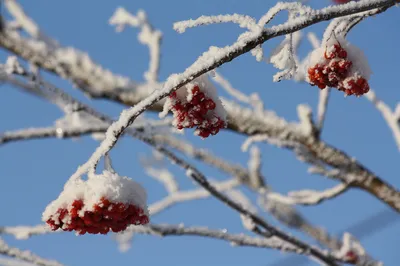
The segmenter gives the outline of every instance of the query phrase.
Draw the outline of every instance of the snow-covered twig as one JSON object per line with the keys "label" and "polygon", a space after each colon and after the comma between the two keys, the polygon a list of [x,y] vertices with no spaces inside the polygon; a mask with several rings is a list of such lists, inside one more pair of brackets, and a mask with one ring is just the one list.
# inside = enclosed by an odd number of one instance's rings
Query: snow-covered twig
{"label": "snow-covered twig", "polygon": [[396,111],[392,111],[390,107],[376,96],[376,93],[372,90],[370,90],[365,96],[369,101],[373,103],[376,108],[381,114],[385,120],[392,132],[395,141],[399,150],[400,150],[400,126],[399,117],[396,113]]}
{"label": "snow-covered twig", "polygon": [[[256,215],[257,215],[258,212],[256,207],[245,194],[241,191],[237,189],[233,189],[226,192],[226,193],[230,198],[232,200],[246,209],[250,212]],[[256,224],[250,216],[246,215],[240,214],[240,217],[244,228],[250,231],[254,231],[257,226],[256,225]]]}
{"label": "snow-covered twig", "polygon": [[278,13],[282,11],[287,10],[290,12],[298,12],[302,15],[310,14],[313,10],[309,7],[305,6],[300,3],[296,2],[287,3],[279,2],[260,18],[258,24],[259,26],[263,27],[269,23]]}
{"label": "snow-covered twig", "polygon": [[[201,236],[219,239],[229,241],[232,246],[249,246],[269,248],[281,250],[287,250],[288,252],[301,253],[303,252],[296,247],[277,238],[273,237],[268,239],[262,238],[254,238],[243,234],[233,235],[229,234],[226,230],[215,230],[209,229],[205,227],[185,227],[181,226],[159,225],[150,225],[149,229],[157,232],[160,236],[179,235],[192,235]],[[145,230],[148,228],[144,228]]]}
{"label": "snow-covered twig", "polygon": [[323,127],[326,115],[329,97],[330,92],[330,88],[326,88],[325,90],[320,90],[319,95],[319,100],[317,110],[317,122],[318,136],[320,135]]}
{"label": "snow-covered twig", "polygon": [[259,29],[254,18],[248,16],[237,14],[233,14],[231,15],[205,16],[202,16],[196,19],[192,19],[178,22],[174,23],[173,27],[176,31],[180,33],[185,33],[186,29],[200,26],[221,23],[233,23],[238,24],[241,28],[245,28],[251,31],[255,31],[259,30]]}
{"label": "snow-covered twig", "polygon": [[[317,110],[317,119],[316,126],[318,131],[317,132],[317,137],[319,137],[321,133],[324,123],[326,115],[329,97],[330,92],[330,88],[326,88],[325,90],[320,90],[319,93],[319,100]],[[320,47],[321,43],[317,36],[313,33],[311,32],[309,33],[308,33],[307,37],[313,48],[316,49]]]}
{"label": "snow-covered twig", "polygon": [[152,167],[145,167],[145,170],[147,174],[148,175],[159,181],[159,182],[163,184],[169,194],[172,194],[178,192],[179,188],[175,178],[172,173],[165,168],[159,169]]}
{"label": "snow-covered twig", "polygon": [[334,198],[342,194],[349,189],[349,186],[345,184],[340,184],[334,187],[323,191],[307,190],[293,191],[288,193],[288,196],[280,195],[282,194],[272,192],[268,194],[268,199],[273,199],[282,202],[286,204],[294,205],[298,204],[299,205],[315,205],[320,203],[326,200]]}
{"label": "snow-covered twig", "polygon": [[0,257],[0,265],[5,266],[35,266],[35,264],[27,262],[22,261],[22,260],[10,258],[2,257]]}
{"label": "snow-covered twig", "polygon": [[61,138],[79,137],[87,134],[98,133],[103,133],[108,127],[108,125],[104,126],[100,125],[101,126],[93,126],[82,128],[72,128],[60,130],[61,129],[56,127],[34,128],[30,128],[19,130],[11,131],[0,133],[0,145],[15,141],[26,140],[39,139],[52,137]]}
{"label": "snow-covered twig", "polygon": [[[149,211],[152,216],[162,211],[175,204],[182,202],[189,201],[206,198],[210,196],[210,193],[202,188],[186,191],[179,191],[175,192],[164,198],[154,203],[149,206]],[[241,184],[236,179],[230,179],[232,180],[222,181],[217,183],[213,183],[213,184],[217,190],[222,192],[224,191],[228,191]]]}
{"label": "snow-covered twig", "polygon": [[30,17],[26,15],[24,11],[21,7],[17,2],[16,0],[5,0],[4,2],[5,6],[9,12],[15,19],[17,24],[25,30],[29,35],[38,40],[43,41],[50,47],[55,49],[58,45],[58,43],[54,40],[50,38],[43,33],[38,26]]}
{"label": "snow-covered twig", "polygon": [[328,265],[338,265],[330,256],[322,253],[317,249],[305,243],[300,240],[285,233],[279,229],[269,224],[259,216],[255,214],[233,201],[228,197],[222,194],[213,186],[209,183],[203,174],[196,169],[182,163],[179,158],[175,158],[167,155],[170,159],[188,171],[185,173],[190,177],[216,198],[238,212],[246,218],[251,220],[256,226],[260,227],[267,232],[269,237],[274,236],[303,250],[308,252],[312,258],[314,257],[322,261]]}
{"label": "snow-covered twig", "polygon": [[[229,234],[226,229],[220,230],[216,230],[205,227],[186,227],[182,225],[152,224],[145,226],[131,226],[128,230],[134,234],[141,234],[152,235],[161,237],[172,236],[182,236],[187,235],[204,237],[208,238],[224,240],[228,242],[233,246],[249,246],[263,248],[268,248],[286,251],[296,253],[302,253],[302,250],[297,248],[296,247],[277,238],[272,237],[268,239],[251,237],[244,234]],[[27,227],[7,227],[7,231],[3,232],[5,234],[15,235],[15,232],[22,228],[26,231],[33,230],[27,234],[31,236],[35,235],[35,228],[44,227],[44,225],[37,225],[39,226]],[[117,241],[122,240],[119,244],[125,244],[125,240],[122,235],[118,234],[116,237]],[[41,233],[49,233],[44,231]],[[51,265],[50,263],[45,265]]]}
{"label": "snow-covered twig", "polygon": [[269,61],[271,63],[277,68],[281,70],[273,76],[273,81],[278,82],[284,79],[292,79],[296,73],[298,67],[299,61],[297,55],[297,50],[301,40],[301,30],[293,33],[286,35],[284,40],[282,42],[271,54]]}
{"label": "snow-covered twig", "polygon": [[311,136],[311,137],[315,137],[317,133],[316,134],[317,129],[315,124],[313,120],[312,108],[305,104],[301,104],[297,106],[297,111],[300,122],[300,124],[304,133]]}
{"label": "snow-covered twig", "polygon": [[250,149],[250,157],[248,161],[249,179],[251,186],[252,187],[257,188],[261,188],[264,181],[263,177],[261,173],[261,153],[258,147],[254,146]]}
{"label": "snow-covered twig", "polygon": [[58,262],[53,260],[50,260],[44,259],[36,255],[29,251],[23,251],[13,247],[8,246],[0,237],[0,254],[3,255],[15,258],[38,265],[43,266],[61,266],[63,265]]}
{"label": "snow-covered twig", "polygon": [[145,74],[145,79],[149,82],[153,83],[158,81],[158,77],[160,64],[160,48],[161,44],[162,34],[159,30],[155,30],[149,22],[146,13],[142,10],[138,10],[136,17],[123,8],[119,7],[110,19],[109,23],[116,26],[117,31],[121,32],[126,24],[133,27],[140,27],[141,31],[138,36],[140,42],[148,46],[150,54],[150,59],[149,70]]}
{"label": "snow-covered twig", "polygon": [[[243,183],[248,185],[256,191],[259,187],[251,187],[250,181],[249,171],[245,168],[241,166],[227,161],[221,158],[216,156],[209,151],[204,149],[199,149],[195,147],[191,144],[181,139],[178,139],[172,136],[159,135],[155,135],[154,138],[157,143],[163,144],[188,156],[201,161],[214,167],[230,175],[239,179]],[[264,186],[263,179],[260,184],[260,187]]]}
{"label": "snow-covered twig", "polygon": [[215,71],[211,77],[214,81],[220,85],[224,90],[240,102],[251,105],[256,111],[262,112],[264,109],[264,105],[262,101],[257,93],[253,93],[249,96],[234,88],[233,87],[228,80],[223,77],[219,72]]}
{"label": "snow-covered twig", "polygon": [[[87,135],[106,132],[109,124],[103,123],[99,123],[97,124],[89,124],[84,126],[76,127],[57,127],[57,126],[38,128],[27,128],[18,130],[10,131],[0,132],[0,145],[12,142],[26,140],[31,140],[49,138],[61,138],[59,139],[79,137]],[[146,124],[137,124],[130,128],[142,131],[142,130],[146,130],[145,127],[153,124],[150,123]],[[158,123],[155,123],[154,127],[158,126]]]}
{"label": "snow-covered twig", "polygon": [[33,226],[26,226],[0,227],[0,234],[7,234],[12,235],[17,239],[24,240],[29,238],[32,236],[37,235],[41,235],[54,232],[46,225],[42,224],[41,225]]}

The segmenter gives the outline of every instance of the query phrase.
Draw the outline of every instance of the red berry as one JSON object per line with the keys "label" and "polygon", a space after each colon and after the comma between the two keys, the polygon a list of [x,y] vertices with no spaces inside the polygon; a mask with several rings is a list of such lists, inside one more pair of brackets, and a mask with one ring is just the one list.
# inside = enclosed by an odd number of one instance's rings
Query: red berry
{"label": "red berry", "polygon": [[205,101],[205,105],[206,109],[210,110],[214,110],[216,108],[216,104],[215,103],[212,99],[208,99]]}
{"label": "red berry", "polygon": [[209,130],[205,129],[200,129],[199,133],[198,135],[203,138],[205,138],[209,137],[209,136],[211,132]]}
{"label": "red berry", "polygon": [[344,59],[347,58],[347,52],[343,49],[341,49],[338,54],[339,57]]}
{"label": "red berry", "polygon": [[200,92],[200,90],[199,86],[195,85],[192,89],[193,96],[194,95],[195,95]]}

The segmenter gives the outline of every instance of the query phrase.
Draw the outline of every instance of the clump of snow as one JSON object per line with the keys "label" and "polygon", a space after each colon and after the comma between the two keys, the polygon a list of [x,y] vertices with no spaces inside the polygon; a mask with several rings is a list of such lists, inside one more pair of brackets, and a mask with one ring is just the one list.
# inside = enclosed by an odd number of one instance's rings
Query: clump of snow
{"label": "clump of snow", "polygon": [[46,222],[50,217],[55,215],[60,208],[71,210],[74,200],[82,200],[85,204],[81,211],[93,211],[94,205],[100,203],[102,198],[105,198],[112,202],[120,202],[126,204],[132,204],[143,209],[145,214],[148,215],[147,202],[147,195],[145,189],[138,183],[127,177],[105,170],[102,174],[96,175],[98,174],[88,173],[88,180],[76,179],[71,179],[65,184],[64,189],[60,194],[59,197],[48,205],[42,215],[42,220]]}
{"label": "clump of snow", "polygon": [[300,125],[302,130],[303,130],[305,135],[311,134],[313,130],[312,117],[312,111],[311,107],[305,104],[301,104],[297,106],[297,110],[300,121]]}
{"label": "clump of snow", "polygon": [[9,56],[4,66],[4,69],[7,74],[22,74],[25,72],[23,68],[21,66],[16,56]]}

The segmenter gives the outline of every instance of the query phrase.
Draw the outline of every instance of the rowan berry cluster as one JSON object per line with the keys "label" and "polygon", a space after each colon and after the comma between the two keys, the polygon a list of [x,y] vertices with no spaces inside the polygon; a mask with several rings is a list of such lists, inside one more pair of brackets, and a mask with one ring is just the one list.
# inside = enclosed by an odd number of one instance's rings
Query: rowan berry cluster
{"label": "rowan berry cluster", "polygon": [[149,223],[149,218],[141,208],[132,204],[126,204],[119,202],[114,203],[103,197],[102,197],[99,203],[95,204],[90,210],[84,210],[85,204],[82,200],[74,200],[69,208],[59,208],[57,212],[51,216],[46,222],[51,228],[54,231],[60,228],[64,231],[76,231],[80,236],[86,233],[93,234],[106,234],[111,230],[114,232],[119,232],[125,230],[130,224],[139,225],[143,225]]}
{"label": "rowan berry cluster", "polygon": [[216,135],[219,131],[221,129],[226,127],[226,123],[215,111],[217,106],[215,101],[204,92],[201,89],[198,85],[194,85],[189,92],[189,97],[179,97],[177,92],[172,92],[169,96],[171,103],[171,107],[175,120],[174,125],[175,123],[176,128],[180,130],[184,128],[192,128],[196,127],[195,133],[204,139],[212,135]]}
{"label": "rowan berry cluster", "polygon": [[345,95],[352,95],[361,96],[369,91],[369,85],[367,80],[359,74],[353,70],[353,62],[349,60],[347,51],[338,43],[334,43],[326,48],[324,54],[324,60],[322,60],[312,67],[308,68],[308,77],[311,85],[317,86],[321,89],[328,87],[336,88],[340,91],[344,91]]}

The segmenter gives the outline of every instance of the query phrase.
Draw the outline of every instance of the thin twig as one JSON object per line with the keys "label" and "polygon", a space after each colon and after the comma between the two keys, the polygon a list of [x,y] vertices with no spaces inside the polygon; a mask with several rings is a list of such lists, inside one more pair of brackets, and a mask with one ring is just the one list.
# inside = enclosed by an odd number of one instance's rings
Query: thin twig
{"label": "thin twig", "polygon": [[50,260],[44,259],[36,255],[29,251],[23,251],[13,247],[8,246],[0,237],[0,254],[3,255],[15,258],[41,266],[61,266],[63,265],[58,262],[53,260]]}

